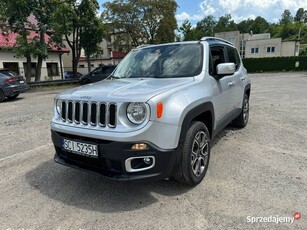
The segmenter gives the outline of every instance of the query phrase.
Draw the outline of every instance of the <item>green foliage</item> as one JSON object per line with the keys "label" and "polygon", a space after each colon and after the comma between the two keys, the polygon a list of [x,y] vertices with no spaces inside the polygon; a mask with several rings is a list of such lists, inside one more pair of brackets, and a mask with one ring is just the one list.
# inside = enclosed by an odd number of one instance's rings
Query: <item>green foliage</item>
{"label": "green foliage", "polygon": [[[243,62],[245,67],[249,73],[261,72],[288,71],[296,71],[307,70],[307,56],[300,56],[298,57],[283,57],[261,58],[249,58],[243,59]],[[299,62],[299,67],[296,67],[296,62]]]}
{"label": "green foliage", "polygon": [[227,14],[221,17],[216,21],[213,16],[206,16],[202,21],[197,22],[196,26],[192,26],[191,22],[189,20],[185,20],[179,29],[182,36],[181,40],[187,41],[188,40],[198,40],[205,36],[212,36],[216,33],[221,32],[234,31],[238,30],[241,33],[248,33],[252,32],[254,34],[266,33],[270,33],[273,38],[281,37],[282,39],[289,40],[293,40],[300,39],[302,43],[307,43],[307,11],[303,8],[299,8],[294,18],[289,10],[285,10],[282,14],[279,23],[270,23],[265,19],[259,16],[254,19],[250,19],[244,20],[236,24],[232,19],[230,14]]}
{"label": "green foliage", "polygon": [[233,31],[237,30],[237,24],[233,21],[235,20],[231,20],[232,18],[230,14],[226,14],[225,16],[220,17],[216,25],[214,30],[216,34],[217,33],[222,32]]}
{"label": "green foliage", "polygon": [[281,16],[280,24],[283,25],[289,24],[293,22],[294,20],[294,19],[290,11],[291,10],[286,9],[286,11],[285,9]]}
{"label": "green foliage", "polygon": [[85,48],[85,51],[88,56],[98,51],[98,44],[102,41],[103,35],[103,29],[101,24],[99,20],[96,15],[99,8],[98,0],[69,0],[63,1],[57,7],[57,8],[53,14],[53,20],[54,36],[58,38],[64,37],[71,50],[72,55],[73,71],[76,76],[77,71],[77,67],[81,53],[81,47]]}
{"label": "green foliage", "polygon": [[146,43],[154,44],[164,42],[172,42],[175,38],[175,31],[177,27],[177,23],[175,17],[176,10],[178,6],[174,0],[115,0],[112,2],[107,2],[103,5],[105,9],[102,16],[103,21],[108,25],[108,32],[109,36],[115,35],[114,38],[114,46],[118,49],[129,50],[133,47]]}

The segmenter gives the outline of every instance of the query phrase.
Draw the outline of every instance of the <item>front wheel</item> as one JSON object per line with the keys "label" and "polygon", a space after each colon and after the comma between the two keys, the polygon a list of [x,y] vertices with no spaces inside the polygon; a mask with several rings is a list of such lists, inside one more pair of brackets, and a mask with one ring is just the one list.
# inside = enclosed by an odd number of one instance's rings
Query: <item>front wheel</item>
{"label": "front wheel", "polygon": [[193,122],[187,133],[185,141],[182,148],[178,151],[179,160],[173,175],[173,178],[178,182],[194,186],[200,183],[203,179],[207,171],[209,162],[210,154],[210,135],[208,130],[205,124],[201,122]]}
{"label": "front wheel", "polygon": [[244,97],[242,108],[242,110],[240,114],[233,122],[233,123],[235,126],[243,128],[244,127],[247,125],[249,117],[249,98],[247,94],[245,94]]}

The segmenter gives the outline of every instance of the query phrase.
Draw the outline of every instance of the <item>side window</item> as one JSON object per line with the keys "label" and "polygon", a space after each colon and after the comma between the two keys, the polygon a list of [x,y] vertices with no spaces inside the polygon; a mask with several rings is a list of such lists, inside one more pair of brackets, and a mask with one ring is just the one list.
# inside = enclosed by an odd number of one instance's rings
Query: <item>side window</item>
{"label": "side window", "polygon": [[225,51],[224,47],[220,46],[213,46],[211,47],[210,48],[210,53],[211,55],[209,57],[209,74],[212,75],[216,75],[217,73],[217,65],[226,62],[225,55]]}
{"label": "side window", "polygon": [[102,74],[111,74],[114,69],[113,67],[106,67],[102,69]]}
{"label": "side window", "polygon": [[94,70],[93,69],[92,74],[100,74],[101,72],[101,68],[98,68]]}
{"label": "side window", "polygon": [[240,65],[240,58],[236,49],[231,47],[227,47],[228,58],[228,62],[235,63],[236,69],[237,70],[239,69]]}

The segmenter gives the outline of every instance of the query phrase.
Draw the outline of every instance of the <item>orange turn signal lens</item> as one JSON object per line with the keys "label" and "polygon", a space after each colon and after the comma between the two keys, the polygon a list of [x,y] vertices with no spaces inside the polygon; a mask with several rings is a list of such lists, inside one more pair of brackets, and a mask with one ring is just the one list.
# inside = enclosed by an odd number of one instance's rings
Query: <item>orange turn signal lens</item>
{"label": "orange turn signal lens", "polygon": [[139,143],[141,144],[134,144],[131,149],[134,150],[144,150],[148,149],[148,148],[147,144],[143,143]]}
{"label": "orange turn signal lens", "polygon": [[161,102],[160,101],[157,105],[157,118],[161,118],[163,114],[163,103]]}

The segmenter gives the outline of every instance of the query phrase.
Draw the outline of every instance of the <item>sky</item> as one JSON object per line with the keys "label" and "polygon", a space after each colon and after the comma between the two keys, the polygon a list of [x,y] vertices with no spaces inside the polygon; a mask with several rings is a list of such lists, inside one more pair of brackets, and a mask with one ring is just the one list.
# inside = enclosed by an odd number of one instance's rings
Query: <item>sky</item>
{"label": "sky", "polygon": [[[177,0],[178,7],[176,16],[179,26],[186,19],[190,20],[192,24],[196,24],[200,20],[209,15],[213,15],[217,19],[222,16],[229,13],[236,22],[239,22],[245,19],[251,18],[252,19],[257,18],[255,17],[260,16],[271,22],[278,22],[281,17],[281,15],[285,9],[289,9],[292,13],[293,16],[295,16],[297,9],[301,7],[307,10],[307,0]],[[100,5],[107,0],[98,0]]]}

